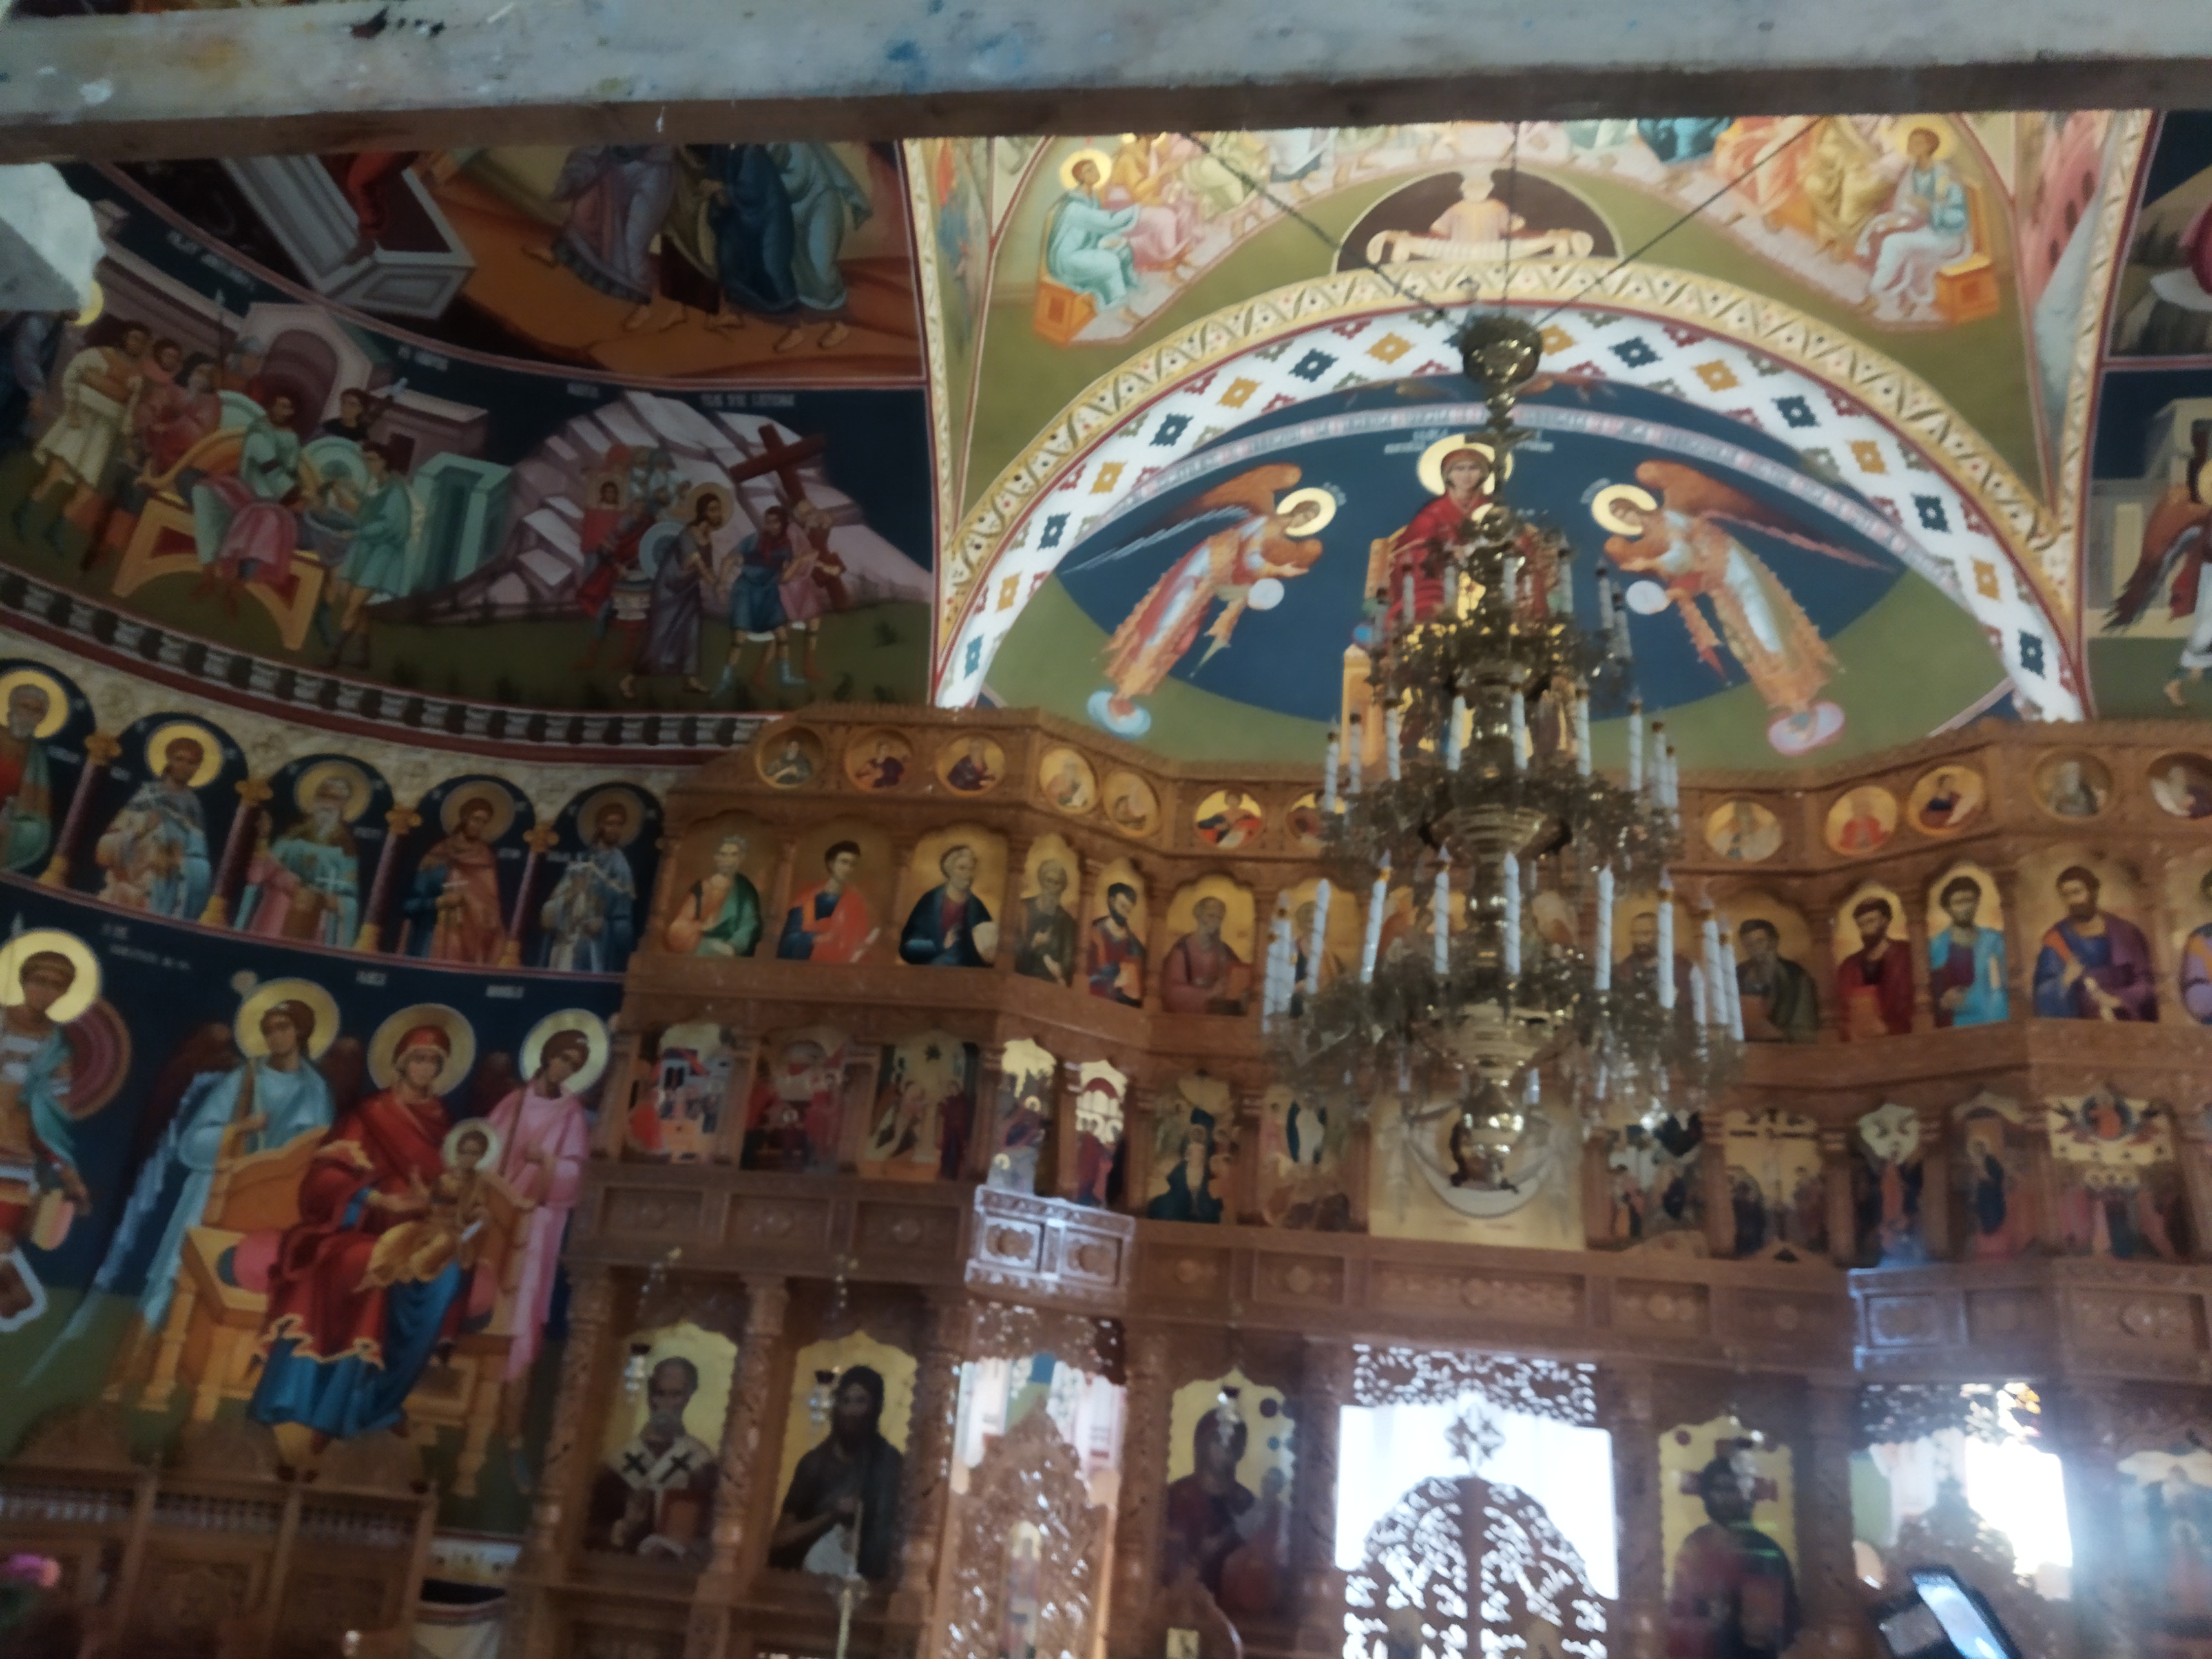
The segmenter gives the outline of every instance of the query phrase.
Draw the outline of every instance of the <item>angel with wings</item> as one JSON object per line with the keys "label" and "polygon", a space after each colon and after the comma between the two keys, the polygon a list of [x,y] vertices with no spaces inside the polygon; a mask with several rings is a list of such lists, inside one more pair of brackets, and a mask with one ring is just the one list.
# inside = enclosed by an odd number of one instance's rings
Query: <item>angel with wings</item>
{"label": "angel with wings", "polygon": [[1169,537],[1199,536],[1117,628],[1102,653],[1110,690],[1093,699],[1094,713],[1109,729],[1134,732],[1146,726],[1137,702],[1152,694],[1193,647],[1215,600],[1222,605],[1206,630],[1209,642],[1200,665],[1231,644],[1236,624],[1247,611],[1271,609],[1281,599],[1281,584],[1310,571],[1324,550],[1316,534],[1334,514],[1335,499],[1325,489],[1294,489],[1302,475],[1295,464],[1269,464],[1251,469],[1183,504],[1158,531],[1078,566],[1079,571],[1120,561]]}
{"label": "angel with wings", "polygon": [[1727,485],[1680,463],[1650,460],[1638,465],[1636,485],[1617,485],[1598,493],[1592,514],[1612,534],[1605,550],[1625,573],[1656,580],[1681,619],[1701,659],[1717,672],[1725,672],[1719,653],[1725,647],[1775,717],[1769,737],[1784,753],[1802,753],[1833,737],[1841,729],[1840,713],[1819,696],[1838,667],[1819,630],[1785,586],[1734,531],[1752,528],[1849,565],[1878,570],[1874,560],[1808,538],[1774,510]]}
{"label": "angel with wings", "polygon": [[2182,481],[2169,489],[2150,514],[2143,532],[2142,556],[2108,616],[2107,630],[2115,631],[2134,625],[2153,608],[2164,591],[2172,617],[2193,617],[2192,625],[2174,669],[2163,688],[2166,697],[2177,708],[2184,708],[2184,684],[2200,680],[2212,663],[2212,605],[2203,592],[2204,564],[2212,547],[2212,468],[2207,453],[2212,450],[2212,421],[2199,421],[2191,427],[2192,453]]}

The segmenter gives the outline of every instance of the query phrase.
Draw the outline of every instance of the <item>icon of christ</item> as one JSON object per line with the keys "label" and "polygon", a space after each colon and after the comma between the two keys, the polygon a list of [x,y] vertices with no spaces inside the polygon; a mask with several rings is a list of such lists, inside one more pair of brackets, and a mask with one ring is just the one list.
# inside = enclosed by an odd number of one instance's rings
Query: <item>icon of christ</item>
{"label": "icon of christ", "polygon": [[1310,571],[1325,550],[1317,536],[1336,511],[1334,497],[1321,489],[1295,489],[1302,473],[1295,464],[1270,464],[1251,469],[1183,504],[1160,530],[1076,567],[1079,571],[1118,562],[1170,536],[1200,536],[1156,582],[1110,637],[1102,653],[1109,685],[1091,698],[1090,713],[1106,729],[1133,738],[1149,728],[1150,717],[1140,706],[1188,653],[1216,600],[1222,605],[1206,630],[1210,641],[1199,665],[1230,646],[1237,623],[1248,610],[1267,610],[1280,601],[1282,583]]}

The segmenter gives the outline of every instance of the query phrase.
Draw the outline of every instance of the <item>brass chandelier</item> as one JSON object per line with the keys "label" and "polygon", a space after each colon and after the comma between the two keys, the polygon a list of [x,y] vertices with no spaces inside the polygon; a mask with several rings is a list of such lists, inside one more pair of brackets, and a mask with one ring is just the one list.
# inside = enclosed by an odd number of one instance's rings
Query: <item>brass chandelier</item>
{"label": "brass chandelier", "polygon": [[[1599,631],[1583,629],[1572,617],[1571,550],[1556,532],[1524,518],[1502,499],[1515,446],[1527,435],[1512,420],[1516,398],[1538,368],[1542,337],[1528,322],[1494,313],[1470,320],[1455,339],[1490,418],[1469,447],[1490,453],[1490,498],[1450,536],[1432,541],[1376,626],[1370,682],[1382,729],[1382,765],[1370,768],[1357,716],[1342,744],[1332,732],[1323,773],[1323,864],[1310,939],[1295,939],[1287,912],[1276,917],[1263,983],[1263,1020],[1280,1073],[1304,1097],[1361,1115],[1393,1093],[1431,1160],[1445,1146],[1450,1186],[1509,1194],[1528,1185],[1528,1150],[1572,1120],[1547,1116],[1547,1104],[1570,1104],[1584,1119],[1655,1117],[1720,1085],[1742,1035],[1733,964],[1710,915],[1682,996],[1668,871],[1680,847],[1677,771],[1662,728],[1629,702],[1627,777],[1618,782],[1591,766],[1590,695],[1627,698],[1632,669],[1625,613],[1607,574],[1598,577]],[[1330,893],[1349,888],[1369,903],[1359,964],[1321,981]],[[1613,928],[1616,897],[1656,893],[1657,953],[1614,968]],[[1385,943],[1395,890],[1398,931]]]}

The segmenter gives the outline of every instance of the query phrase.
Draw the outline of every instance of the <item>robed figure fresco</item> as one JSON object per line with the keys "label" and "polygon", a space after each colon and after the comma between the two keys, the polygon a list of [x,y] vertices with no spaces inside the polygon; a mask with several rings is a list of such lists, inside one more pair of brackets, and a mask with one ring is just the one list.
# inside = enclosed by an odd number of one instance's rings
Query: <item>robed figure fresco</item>
{"label": "robed figure fresco", "polygon": [[672,1355],[654,1364],[647,1383],[647,1421],[595,1474],[585,1527],[586,1547],[681,1562],[703,1560],[709,1544],[709,1522],[719,1474],[716,1452],[685,1429],[684,1415],[701,1383],[697,1367],[690,1358]]}
{"label": "robed figure fresco", "polygon": [[972,848],[962,843],[948,849],[939,860],[943,882],[922,895],[910,911],[899,943],[902,959],[916,965],[975,968],[988,966],[996,951],[998,930],[988,908],[972,890],[979,861]]}
{"label": "robed figure fresco", "polygon": [[839,1577],[854,1575],[880,1581],[890,1573],[903,1455],[879,1431],[886,1391],[884,1377],[872,1367],[854,1364],[836,1379],[828,1435],[799,1459],[781,1503],[769,1542],[768,1565],[773,1568]]}
{"label": "robed figure fresco", "polygon": [[741,869],[748,845],[745,836],[732,834],[717,841],[712,872],[692,884],[666,927],[667,947],[673,952],[702,957],[738,957],[751,956],[762,933],[761,904],[757,887]]}
{"label": "robed figure fresco", "polygon": [[1808,1043],[1817,1041],[1820,1024],[1819,996],[1814,975],[1800,963],[1778,955],[1779,933],[1771,922],[1753,917],[1742,922],[1736,931],[1746,956],[1735,968],[1742,1009],[1746,1040]]}
{"label": "robed figure fresco", "polygon": [[[2194,928],[2183,942],[2179,977],[2180,993],[2185,1012],[2198,1024],[2212,1025],[2212,922]],[[2209,902],[2212,902],[2212,872],[2209,872],[2199,882],[2199,892]]]}
{"label": "robed figure fresco", "polygon": [[52,701],[50,693],[39,684],[25,683],[14,686],[8,694],[4,726],[0,726],[0,871],[31,874],[43,866],[52,842],[52,771],[46,744],[38,733],[47,721]]}
{"label": "robed figure fresco", "polygon": [[38,1294],[25,1279],[29,1271],[16,1251],[54,1189],[81,1212],[91,1209],[90,1195],[78,1170],[70,1106],[78,1057],[64,1022],[52,1012],[77,983],[82,969],[70,955],[58,950],[32,950],[23,958],[19,974],[20,1000],[0,1011],[0,1322],[10,1322],[34,1309]]}
{"label": "robed figure fresco", "polygon": [[1890,937],[1888,930],[1896,920],[1893,905],[1886,897],[1869,894],[1853,906],[1850,916],[1861,937],[1861,949],[1844,957],[1837,970],[1839,1036],[1850,1040],[1909,1034],[1912,1028],[1914,995],[1908,946]]}
{"label": "robed figure fresco", "polygon": [[635,938],[636,875],[626,848],[639,830],[636,802],[619,797],[603,800],[593,814],[587,846],[571,859],[539,913],[545,967],[568,971],[618,973],[626,967]]}
{"label": "robed figure fresco", "polygon": [[1938,900],[1951,924],[1933,934],[1929,942],[1929,994],[1938,1029],[2002,1022],[2009,1014],[2003,934],[1998,929],[1978,926],[1975,920],[1984,895],[1978,879],[1962,874],[1945,884]]}
{"label": "robed figure fresco", "polygon": [[413,954],[437,962],[483,965],[496,963],[507,933],[498,881],[496,835],[491,827],[499,810],[489,794],[480,790],[465,794],[446,811],[451,832],[424,852],[403,909],[414,923]]}
{"label": "robed figure fresco", "polygon": [[1429,501],[1389,541],[1387,569],[1383,584],[1387,623],[1393,629],[1401,624],[1407,579],[1411,578],[1414,621],[1425,620],[1442,607],[1444,591],[1440,548],[1458,540],[1467,523],[1483,512],[1492,502],[1493,468],[1490,454],[1484,449],[1468,446],[1450,450],[1442,459],[1438,472],[1445,485],[1443,492]]}
{"label": "robed figure fresco", "polygon": [[2044,934],[2034,971],[2033,993],[2035,1013],[2045,1018],[2142,1021],[2156,1019],[2155,980],[2148,941],[2133,922],[2100,908],[2100,879],[2086,866],[2070,866],[2057,879],[2057,893],[2068,911],[2064,918]]}
{"label": "robed figure fresco", "polygon": [[1799,1601],[1790,1564],[1778,1540],[1753,1524],[1753,1480],[1725,1455],[1716,1455],[1698,1474],[1698,1493],[1709,1519],[1685,1539],[1675,1557],[1668,1610],[1667,1659],[1769,1659],[1787,1650],[1801,1626]]}
{"label": "robed figure fresco", "polygon": [[1770,507],[1687,465],[1654,460],[1640,463],[1636,475],[1644,489],[1620,494],[1610,512],[1625,531],[1608,538],[1605,550],[1624,572],[1658,580],[1681,620],[1700,659],[1717,673],[1723,673],[1723,648],[1734,659],[1772,714],[1787,720],[1810,738],[1821,691],[1837,672],[1837,659],[1794,595],[1735,532],[1752,528],[1844,564],[1864,568],[1880,568],[1855,552],[1811,539]]}
{"label": "robed figure fresco", "polygon": [[566,1225],[579,1200],[589,1146],[590,1116],[578,1090],[597,1080],[592,1036],[579,1014],[577,1023],[547,1035],[532,1075],[494,1106],[488,1118],[499,1139],[495,1171],[529,1211],[518,1251],[520,1263],[514,1289],[512,1336],[502,1377],[507,1391],[502,1403],[510,1437],[519,1435],[531,1368],[538,1356],[550,1314]]}
{"label": "robed figure fresco", "polygon": [[1249,968],[1221,936],[1228,912],[1224,900],[1212,896],[1200,898],[1193,908],[1194,930],[1177,939],[1166,954],[1163,968],[1162,1001],[1170,1012],[1237,1014],[1243,1012]]}
{"label": "robed figure fresco", "polygon": [[446,1170],[447,1109],[434,1090],[454,1054],[454,1037],[443,1025],[427,1022],[398,1035],[390,1083],[338,1119],[301,1180],[299,1221],[284,1232],[270,1281],[268,1310],[258,1346],[264,1365],[246,1411],[257,1422],[302,1424],[312,1431],[313,1446],[401,1424],[405,1400],[438,1349],[459,1334],[468,1274],[457,1255],[431,1271],[378,1284],[370,1270],[383,1235],[424,1217],[432,1208],[432,1188]]}
{"label": "robed figure fresco", "polygon": [[[2203,591],[2206,558],[2212,550],[2212,422],[2201,420],[2191,424],[2192,453],[2182,481],[2172,485],[2150,513],[2143,531],[2142,556],[2106,618],[2106,633],[2116,633],[2137,623],[2164,598],[2172,617],[2191,617],[2191,628],[2163,693],[2176,708],[2185,708],[2184,686],[2201,680],[2212,664],[2212,597]],[[2212,246],[2212,235],[2202,237],[2200,245]]]}
{"label": "robed figure fresco", "polygon": [[249,863],[237,915],[240,930],[264,937],[310,942],[342,948],[352,945],[359,926],[359,849],[348,823],[360,774],[348,775],[333,767],[316,780],[301,819],[276,834],[268,813],[258,816],[256,849]]}
{"label": "robed figure fresco", "polygon": [[1163,1576],[1170,1583],[1188,1571],[1219,1601],[1224,1595],[1224,1571],[1231,1558],[1245,1545],[1260,1498],[1236,1477],[1249,1442],[1249,1427],[1240,1414],[1225,1424],[1218,1408],[1199,1419],[1193,1433],[1193,1472],[1169,1484],[1164,1496]]}
{"label": "robed figure fresco", "polygon": [[1085,948],[1085,971],[1087,988],[1092,995],[1131,1006],[1141,1006],[1146,950],[1130,922],[1137,900],[1137,890],[1128,884],[1116,883],[1109,885],[1106,894],[1108,914],[1093,921]]}
{"label": "robed figure fresco", "polygon": [[1068,983],[1075,964],[1079,930],[1074,915],[1065,907],[1064,899],[1071,881],[1066,868],[1057,860],[1047,860],[1038,864],[1036,878],[1039,892],[1023,902],[1019,940],[1013,965],[1016,973],[1061,984]]}
{"label": "robed figure fresco", "polygon": [[858,843],[840,840],[824,851],[824,880],[799,891],[787,910],[775,953],[781,959],[848,963],[858,962],[880,934],[865,896],[852,884],[862,858]]}
{"label": "robed figure fresco", "polygon": [[[195,1032],[170,1062],[167,1075],[189,1074],[155,1152],[140,1168],[122,1219],[93,1285],[95,1291],[119,1293],[143,1281],[137,1308],[146,1335],[160,1333],[174,1294],[187,1231],[204,1220],[219,1167],[228,1160],[281,1148],[328,1130],[337,1112],[333,1092],[317,1061],[336,1038],[336,1010],[314,986],[281,981],[261,988],[240,1009],[240,1042],[233,1050],[230,1028],[218,1024]],[[165,1091],[158,1087],[149,1113],[161,1112]]]}
{"label": "robed figure fresco", "polygon": [[213,880],[204,809],[195,785],[213,772],[203,738],[174,732],[158,757],[152,751],[161,735],[149,741],[148,759],[155,775],[136,789],[96,842],[94,857],[104,875],[100,896],[107,902],[173,919],[198,921],[210,893]]}
{"label": "robed figure fresco", "polygon": [[1133,722],[1138,702],[1153,693],[1192,647],[1216,601],[1222,606],[1206,629],[1209,642],[1199,665],[1230,646],[1237,623],[1250,605],[1255,585],[1265,579],[1288,580],[1310,571],[1325,550],[1321,540],[1304,533],[1330,516],[1325,500],[1304,494],[1285,511],[1282,498],[1299,483],[1301,470],[1279,462],[1253,468],[1182,505],[1163,529],[1139,542],[1102,555],[1097,562],[1120,560],[1168,534],[1204,534],[1162,575],[1113,634],[1103,653],[1109,688],[1104,714],[1109,721]]}

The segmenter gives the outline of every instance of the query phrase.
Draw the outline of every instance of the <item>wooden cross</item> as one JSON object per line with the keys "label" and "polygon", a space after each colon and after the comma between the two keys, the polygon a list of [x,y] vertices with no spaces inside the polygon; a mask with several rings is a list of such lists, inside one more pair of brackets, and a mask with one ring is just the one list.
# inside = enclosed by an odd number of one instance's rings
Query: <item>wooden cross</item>
{"label": "wooden cross", "polygon": [[788,507],[804,497],[805,492],[798,474],[800,463],[823,455],[827,441],[818,434],[786,446],[780,439],[772,425],[761,430],[765,453],[754,459],[728,470],[727,477],[734,487],[755,478],[772,475],[777,479],[783,504]]}

